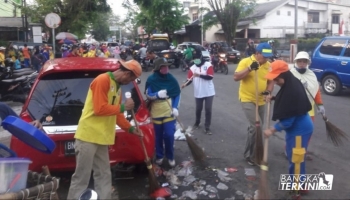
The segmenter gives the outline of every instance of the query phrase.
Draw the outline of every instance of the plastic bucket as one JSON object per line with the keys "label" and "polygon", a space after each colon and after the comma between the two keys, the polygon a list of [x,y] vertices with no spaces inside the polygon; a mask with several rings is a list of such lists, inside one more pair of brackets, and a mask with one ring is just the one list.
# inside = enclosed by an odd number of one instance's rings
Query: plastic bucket
{"label": "plastic bucket", "polygon": [[17,192],[25,188],[26,188],[29,164],[33,162],[32,161],[28,159],[24,158],[0,158],[0,194],[2,193],[13,192]]}

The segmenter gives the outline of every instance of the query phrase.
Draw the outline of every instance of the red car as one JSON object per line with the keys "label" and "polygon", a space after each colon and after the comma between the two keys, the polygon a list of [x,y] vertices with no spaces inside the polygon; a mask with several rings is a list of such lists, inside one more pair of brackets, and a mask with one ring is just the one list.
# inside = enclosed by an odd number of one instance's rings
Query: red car
{"label": "red car", "polygon": [[[43,128],[46,133],[56,144],[56,148],[52,154],[44,154],[32,148],[20,141],[15,137],[11,137],[11,149],[15,151],[19,157],[26,157],[33,161],[29,168],[31,171],[41,171],[42,165],[47,165],[51,171],[74,171],[75,167],[74,136],[81,113],[83,108],[89,85],[95,77],[102,73],[116,70],[119,66],[118,59],[96,58],[61,58],[46,62],[39,74],[27,99],[23,107],[20,117],[27,122],[38,120],[43,124]],[[144,162],[145,158],[139,138],[131,134],[125,132],[116,125],[116,133],[115,144],[109,147],[109,153],[111,165],[121,162],[130,163],[139,163]],[[154,131],[150,116],[137,84],[141,81],[139,79],[121,87],[123,96],[121,101],[125,100],[125,92],[131,92],[135,105],[135,112],[136,118],[144,135],[143,139],[149,156],[152,157],[154,153],[155,138]],[[125,112],[125,116],[133,125],[133,121],[130,112]]]}

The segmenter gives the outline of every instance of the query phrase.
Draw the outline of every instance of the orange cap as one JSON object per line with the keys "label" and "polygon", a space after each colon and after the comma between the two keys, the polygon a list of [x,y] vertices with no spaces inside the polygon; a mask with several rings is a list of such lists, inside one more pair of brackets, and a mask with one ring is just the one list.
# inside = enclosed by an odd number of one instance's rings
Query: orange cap
{"label": "orange cap", "polygon": [[271,64],[269,72],[269,73],[264,77],[269,80],[273,80],[279,76],[282,73],[289,71],[289,69],[288,65],[285,61],[281,60],[277,60],[272,63]]}
{"label": "orange cap", "polygon": [[122,66],[131,71],[135,74],[136,77],[140,77],[142,73],[142,69],[140,64],[135,60],[130,60],[126,62],[119,60],[119,62]]}

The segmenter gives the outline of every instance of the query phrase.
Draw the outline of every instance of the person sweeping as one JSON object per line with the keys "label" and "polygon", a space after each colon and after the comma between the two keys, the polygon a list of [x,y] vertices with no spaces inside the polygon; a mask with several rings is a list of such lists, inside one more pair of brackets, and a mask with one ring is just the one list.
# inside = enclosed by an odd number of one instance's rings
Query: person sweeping
{"label": "person sweeping", "polygon": [[[308,68],[311,62],[310,58],[308,53],[304,51],[300,51],[296,56],[294,60],[295,64],[293,68],[290,70],[295,77],[301,81],[304,86],[305,90],[307,90],[310,92],[307,92],[308,98],[312,106],[312,108],[309,112],[309,116],[310,115],[313,122],[314,124],[315,120],[315,103],[318,107],[320,109],[316,111],[320,113],[325,116],[325,108],[324,108],[320,90],[320,87],[316,76],[314,72]],[[307,154],[307,158],[311,160],[311,157]]]}
{"label": "person sweeping", "polygon": [[[177,81],[174,76],[169,73],[169,67],[167,67],[171,64],[167,62],[165,58],[158,58],[154,60],[154,70],[153,74],[149,76],[146,82],[146,95],[148,99],[152,101],[151,106],[151,114],[156,136],[156,162],[159,166],[163,163],[164,155],[164,146],[165,148],[165,156],[167,159],[170,166],[173,167],[175,166],[174,152],[174,137],[176,129],[176,121],[174,117],[178,117],[179,113],[178,109],[180,97],[180,87]],[[170,108],[169,103],[171,106]]]}
{"label": "person sweeping", "polygon": [[[269,80],[273,80],[276,85],[280,86],[280,89],[274,99],[275,100],[272,119],[274,121],[278,120],[278,122],[272,127],[265,130],[264,135],[268,137],[278,132],[285,131],[286,133],[285,137],[286,143],[286,150],[289,163],[289,174],[292,176],[299,176],[305,174],[305,154],[308,146],[308,142],[313,132],[314,127],[310,116],[308,113],[312,107],[302,83],[290,71],[287,63],[281,60],[277,60],[271,64],[271,70],[265,77]],[[296,191],[298,195],[307,192],[305,185],[300,184]]]}

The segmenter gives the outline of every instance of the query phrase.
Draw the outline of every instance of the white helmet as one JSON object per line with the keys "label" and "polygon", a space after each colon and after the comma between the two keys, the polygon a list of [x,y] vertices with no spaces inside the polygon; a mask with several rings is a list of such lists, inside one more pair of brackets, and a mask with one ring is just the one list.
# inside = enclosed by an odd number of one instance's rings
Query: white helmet
{"label": "white helmet", "polygon": [[294,62],[295,62],[300,59],[307,59],[308,60],[308,64],[312,63],[311,62],[310,58],[308,53],[304,51],[300,51],[296,56],[294,60]]}

